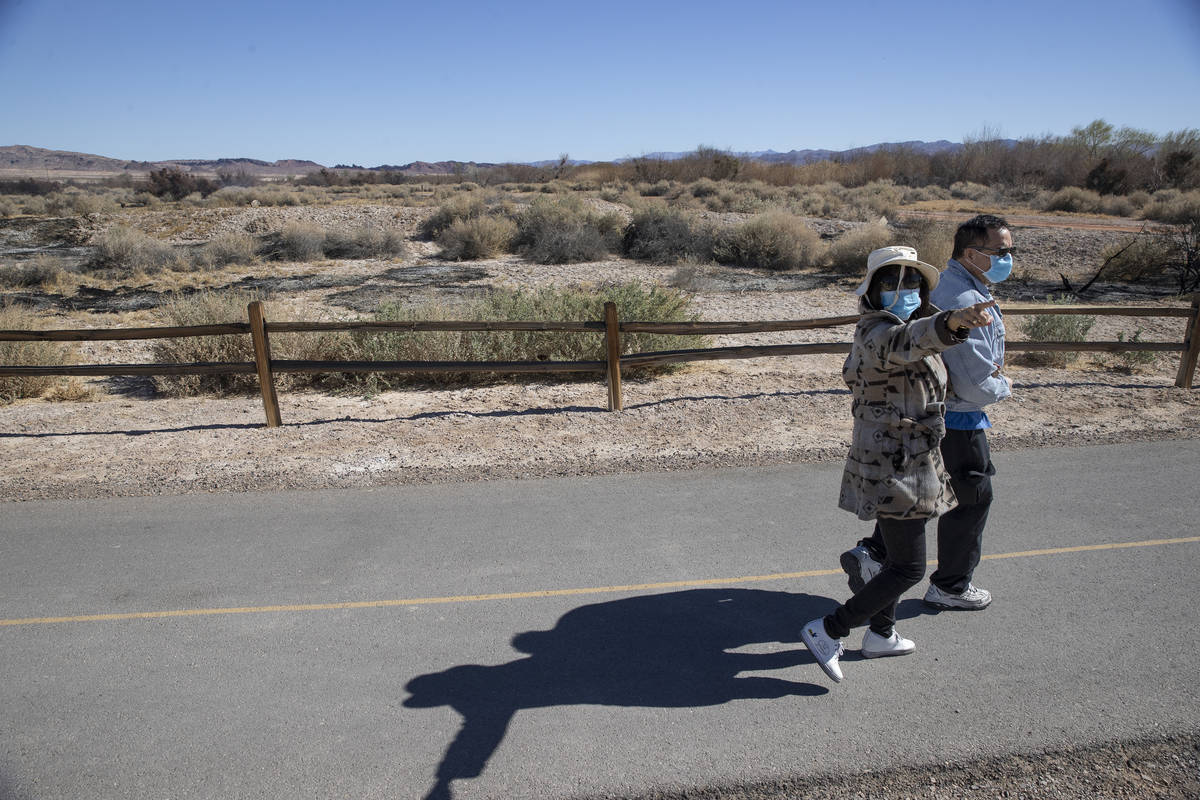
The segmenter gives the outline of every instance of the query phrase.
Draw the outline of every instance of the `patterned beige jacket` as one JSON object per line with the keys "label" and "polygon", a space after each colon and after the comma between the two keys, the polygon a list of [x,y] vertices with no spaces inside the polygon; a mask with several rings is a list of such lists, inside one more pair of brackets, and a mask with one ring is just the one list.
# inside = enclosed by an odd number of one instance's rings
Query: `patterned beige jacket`
{"label": "patterned beige jacket", "polygon": [[960,341],[945,324],[949,313],[934,308],[918,310],[906,324],[889,312],[875,311],[862,301],[852,349],[843,367],[843,377],[852,394],[853,435],[840,490],[839,506],[865,520],[881,517],[908,519],[936,517],[958,504],[942,462],[939,446],[945,432],[944,419],[947,373],[939,353]]}

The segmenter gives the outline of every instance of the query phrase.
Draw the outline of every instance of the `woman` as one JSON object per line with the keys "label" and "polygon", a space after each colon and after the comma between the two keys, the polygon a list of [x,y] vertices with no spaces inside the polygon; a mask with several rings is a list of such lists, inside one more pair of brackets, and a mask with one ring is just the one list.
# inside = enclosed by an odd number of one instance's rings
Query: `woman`
{"label": "woman", "polygon": [[867,275],[857,290],[862,315],[842,374],[852,393],[853,437],[842,481],[839,505],[864,520],[877,520],[889,554],[881,571],[846,603],[827,616],[805,624],[801,637],[819,665],[836,682],[843,678],[838,660],[844,650],[840,640],[854,628],[870,622],[862,643],[864,657],[905,655],[916,649],[912,641],[900,637],[894,626],[898,597],[921,580],[925,569],[925,522],[953,508],[956,502],[940,456],[947,374],[939,353],[966,339],[969,329],[990,324],[993,301],[944,312],[929,304],[929,292],[938,283],[938,269],[919,260],[913,247],[893,246],[873,251],[868,258]]}

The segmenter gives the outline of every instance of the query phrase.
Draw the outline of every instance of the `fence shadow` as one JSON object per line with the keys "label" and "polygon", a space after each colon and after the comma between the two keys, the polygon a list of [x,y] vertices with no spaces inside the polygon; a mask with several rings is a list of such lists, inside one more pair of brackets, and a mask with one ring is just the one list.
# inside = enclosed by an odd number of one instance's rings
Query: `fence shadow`
{"label": "fence shadow", "polygon": [[[548,416],[569,413],[611,413],[605,406],[567,406],[537,407],[483,411],[452,410],[423,412],[406,416],[386,417],[356,417],[346,416],[289,423],[284,421],[282,428],[319,426],[347,422],[370,424],[383,424],[422,421],[449,417],[498,418]],[[0,438],[26,438],[30,439],[93,435],[139,436],[157,433],[172,433],[211,430],[264,429],[263,423],[214,423],[169,427],[126,430],[85,430],[32,433],[0,432]],[[712,395],[675,397],[626,406],[626,410],[649,408],[683,402],[709,400],[745,400],[809,396],[826,394],[849,395],[848,389],[818,389],[792,392],[783,391],[751,393],[739,395]]]}
{"label": "fence shadow", "polygon": [[[445,751],[425,800],[447,800],[452,797],[451,781],[479,777],[502,742],[513,718],[519,710],[583,704],[636,707],[681,708],[711,706],[741,699],[774,699],[790,696],[813,696],[828,693],[824,686],[777,677],[739,676],[740,672],[783,669],[814,661],[798,639],[802,622],[829,612],[836,606],[830,599],[784,592],[733,588],[692,590],[635,597],[578,607],[562,616],[551,630],[523,632],[513,637],[512,647],[527,655],[497,666],[462,665],[411,679],[404,688],[411,694],[402,704],[407,708],[451,707],[463,717],[462,727]],[[784,651],[764,653],[728,652],[750,645],[771,643],[795,644]]]}

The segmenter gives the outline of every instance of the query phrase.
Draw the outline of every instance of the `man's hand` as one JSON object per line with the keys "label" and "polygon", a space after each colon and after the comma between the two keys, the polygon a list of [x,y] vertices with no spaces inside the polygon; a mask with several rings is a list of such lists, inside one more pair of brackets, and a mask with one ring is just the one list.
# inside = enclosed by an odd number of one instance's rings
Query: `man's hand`
{"label": "man's hand", "polygon": [[978,303],[971,306],[955,310],[951,313],[947,321],[948,327],[952,330],[963,328],[977,328],[986,326],[993,322],[993,316],[985,309],[996,306],[996,300],[991,300]]}

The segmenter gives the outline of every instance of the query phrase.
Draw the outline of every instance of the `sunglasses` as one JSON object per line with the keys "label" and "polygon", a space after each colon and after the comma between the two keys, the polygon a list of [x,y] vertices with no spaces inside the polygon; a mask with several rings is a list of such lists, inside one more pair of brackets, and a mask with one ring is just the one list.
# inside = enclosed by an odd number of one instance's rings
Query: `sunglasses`
{"label": "sunglasses", "polygon": [[993,256],[1002,257],[1016,253],[1018,249],[1015,247],[999,248],[998,249],[979,247],[973,247],[969,248],[986,255]]}
{"label": "sunglasses", "polygon": [[[923,277],[919,270],[912,268],[906,268],[903,274],[903,279],[899,284],[899,288],[908,289],[919,289],[923,282]],[[896,286],[901,271],[898,267],[885,267],[880,273],[880,286],[889,289]]]}

